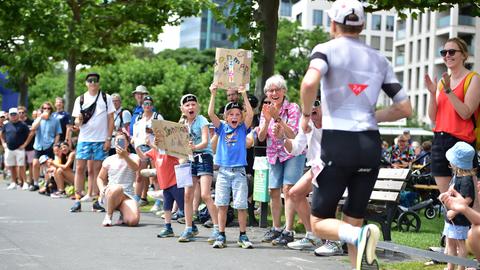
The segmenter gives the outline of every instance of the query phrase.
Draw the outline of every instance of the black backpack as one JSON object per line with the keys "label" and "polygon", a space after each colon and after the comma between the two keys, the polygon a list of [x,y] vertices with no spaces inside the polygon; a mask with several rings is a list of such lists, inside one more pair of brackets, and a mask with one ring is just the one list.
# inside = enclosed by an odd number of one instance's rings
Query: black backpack
{"label": "black backpack", "polygon": [[[123,127],[124,123],[123,118],[123,112],[126,111],[130,111],[127,109],[122,108],[120,112],[120,113],[116,116],[120,118],[120,128]],[[114,121],[114,123],[116,119],[115,117]]]}
{"label": "black backpack", "polygon": [[[156,112],[153,113],[153,118],[154,120],[158,120],[158,118],[160,114]],[[142,119],[143,115],[143,112],[141,115],[140,113],[137,117],[135,122],[136,122]]]}
{"label": "black backpack", "polygon": [[99,92],[101,93],[98,93],[96,98],[94,102],[87,108],[83,109],[82,107],[84,103],[84,93],[81,97],[80,95],[80,114],[81,112],[83,119],[83,123],[81,124],[85,124],[90,120],[94,113],[96,108],[96,104],[99,96],[101,94],[106,106],[106,110],[108,114],[108,106],[106,94],[102,91]]}

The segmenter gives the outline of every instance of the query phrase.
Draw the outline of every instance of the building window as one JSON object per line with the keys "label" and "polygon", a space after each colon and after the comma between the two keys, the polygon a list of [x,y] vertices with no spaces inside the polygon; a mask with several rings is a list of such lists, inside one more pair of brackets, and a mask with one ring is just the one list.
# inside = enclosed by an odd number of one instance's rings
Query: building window
{"label": "building window", "polygon": [[387,16],[386,21],[386,30],[392,32],[394,31],[394,23],[395,19],[394,16]]}
{"label": "building window", "polygon": [[290,1],[286,1],[282,0],[280,4],[280,16],[287,17],[291,17],[291,15],[292,3]]}
{"label": "building window", "polygon": [[321,10],[313,10],[313,22],[312,22],[314,26],[320,26],[322,25],[323,17],[323,11]]}
{"label": "building window", "polygon": [[379,50],[380,50],[380,37],[378,36],[372,36],[371,39],[371,44],[370,44],[372,48]]}
{"label": "building window", "polygon": [[386,37],[385,44],[385,51],[393,51],[393,38],[391,37]]}
{"label": "building window", "polygon": [[302,13],[299,13],[296,17],[296,21],[301,23],[302,21]]}
{"label": "building window", "polygon": [[414,31],[414,19],[412,18],[407,19],[410,21],[410,35],[413,35]]}
{"label": "building window", "polygon": [[428,96],[427,94],[423,94],[423,117],[426,117],[427,115],[427,108]]}
{"label": "building window", "polygon": [[417,60],[420,61],[421,59],[421,40],[419,40],[421,39],[417,40]]}
{"label": "building window", "polygon": [[371,29],[374,30],[381,30],[381,15],[372,15],[372,20]]}
{"label": "building window", "polygon": [[409,62],[407,62],[411,64],[413,61],[413,42],[409,42]]}
{"label": "building window", "polygon": [[365,35],[360,35],[359,38],[364,44],[366,42],[366,38]]}
{"label": "building window", "polygon": [[427,10],[425,14],[426,20],[426,31],[428,32],[430,29],[430,23],[431,25],[430,19],[431,21],[430,16],[430,12],[428,11]]}
{"label": "building window", "polygon": [[427,37],[426,40],[426,46],[425,55],[425,59],[428,59],[429,58],[430,46],[430,38]]}
{"label": "building window", "polygon": [[416,89],[419,89],[420,81],[420,76],[421,78],[420,73],[420,67],[417,67],[416,70]]}

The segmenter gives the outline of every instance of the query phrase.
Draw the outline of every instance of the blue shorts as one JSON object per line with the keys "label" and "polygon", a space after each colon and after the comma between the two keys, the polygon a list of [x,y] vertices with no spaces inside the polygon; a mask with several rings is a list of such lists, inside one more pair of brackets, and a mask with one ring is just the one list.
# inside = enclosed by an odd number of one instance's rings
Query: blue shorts
{"label": "blue shorts", "polygon": [[103,146],[104,148],[104,142],[80,142],[77,144],[76,151],[76,159],[81,160],[90,160],[103,161],[108,155],[108,151],[104,151]]}
{"label": "blue shorts", "polygon": [[275,189],[280,188],[284,185],[293,185],[300,179],[303,174],[304,169],[305,165],[305,155],[299,155],[285,161],[281,162],[277,159],[275,165],[269,164],[269,189]]}
{"label": "blue shorts", "polygon": [[203,153],[201,154],[194,154],[194,159],[192,163],[191,164],[192,172],[192,176],[197,176],[199,177],[203,175],[212,175],[213,177],[213,157],[211,154],[207,153]]}
{"label": "blue shorts", "polygon": [[443,235],[444,235],[448,238],[459,240],[466,240],[468,236],[468,232],[470,228],[469,226],[465,226],[455,225],[445,222],[444,230],[443,231]]}
{"label": "blue shorts", "polygon": [[175,185],[163,190],[164,201],[163,204],[163,210],[166,211],[170,211],[172,210],[174,201],[178,202],[177,203],[178,208],[183,212],[184,208],[184,188],[179,188]]}
{"label": "blue shorts", "polygon": [[220,167],[219,169],[215,187],[215,206],[228,206],[230,203],[230,193],[233,193],[233,208],[238,209],[247,209],[248,207],[247,198],[248,200],[248,183],[247,181],[245,167]]}

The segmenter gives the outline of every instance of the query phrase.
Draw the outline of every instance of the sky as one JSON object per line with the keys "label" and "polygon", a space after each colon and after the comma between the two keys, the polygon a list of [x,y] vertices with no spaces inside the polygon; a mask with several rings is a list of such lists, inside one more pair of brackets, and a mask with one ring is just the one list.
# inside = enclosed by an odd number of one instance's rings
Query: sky
{"label": "sky", "polygon": [[180,38],[180,26],[170,26],[168,25],[163,28],[163,32],[159,37],[159,41],[157,42],[149,42],[144,44],[146,45],[144,46],[153,48],[155,54],[165,49],[175,49],[179,48]]}

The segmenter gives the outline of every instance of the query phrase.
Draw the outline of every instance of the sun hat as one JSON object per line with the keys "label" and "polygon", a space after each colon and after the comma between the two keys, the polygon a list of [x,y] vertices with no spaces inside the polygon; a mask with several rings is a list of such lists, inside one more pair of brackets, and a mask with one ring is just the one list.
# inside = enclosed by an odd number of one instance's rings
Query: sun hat
{"label": "sun hat", "polygon": [[139,93],[143,94],[147,94],[148,95],[149,93],[146,87],[142,85],[138,85],[132,93],[133,94]]}
{"label": "sun hat", "polygon": [[465,142],[457,142],[454,146],[447,150],[446,155],[447,160],[453,165],[458,168],[468,170],[473,168],[473,160],[476,154],[475,149],[469,144]]}

